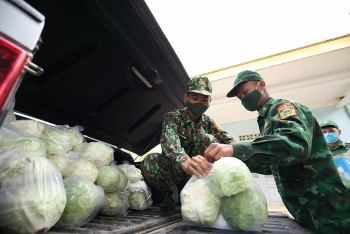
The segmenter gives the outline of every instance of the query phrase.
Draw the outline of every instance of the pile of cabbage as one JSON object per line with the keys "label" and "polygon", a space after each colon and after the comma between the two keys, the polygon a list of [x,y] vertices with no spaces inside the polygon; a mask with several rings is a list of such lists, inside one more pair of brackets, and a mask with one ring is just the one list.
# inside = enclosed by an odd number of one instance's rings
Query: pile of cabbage
{"label": "pile of cabbage", "polygon": [[261,232],[264,225],[268,218],[267,201],[258,184],[253,178],[249,169],[241,160],[231,157],[224,157],[214,163],[208,175],[200,179],[193,175],[180,193],[182,216],[185,222],[196,225],[201,225],[224,229],[237,229],[245,231],[256,231]]}
{"label": "pile of cabbage", "polygon": [[81,227],[90,221],[98,214],[114,216],[126,216],[129,209],[145,210],[152,205],[151,191],[143,180],[140,170],[133,165],[126,164],[115,165],[113,148],[102,142],[86,142],[82,134],[83,128],[79,126],[70,127],[67,125],[51,126],[32,120],[13,120],[8,122],[0,130],[0,233],[28,233],[45,232],[52,227],[63,227],[68,226]]}

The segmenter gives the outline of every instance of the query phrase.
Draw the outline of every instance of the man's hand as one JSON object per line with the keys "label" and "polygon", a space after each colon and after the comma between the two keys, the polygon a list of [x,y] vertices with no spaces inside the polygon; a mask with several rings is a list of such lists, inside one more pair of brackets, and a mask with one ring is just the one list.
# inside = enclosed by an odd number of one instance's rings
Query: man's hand
{"label": "man's hand", "polygon": [[209,173],[209,169],[210,169],[208,162],[203,156],[198,155],[196,156],[195,156],[182,162],[181,167],[188,175],[192,176],[193,174],[197,176],[199,178],[201,178],[205,176]]}
{"label": "man's hand", "polygon": [[222,144],[216,143],[212,143],[206,150],[204,153],[204,157],[208,160],[207,161],[212,163],[218,160],[222,157],[231,157],[234,155],[234,151],[232,145]]}

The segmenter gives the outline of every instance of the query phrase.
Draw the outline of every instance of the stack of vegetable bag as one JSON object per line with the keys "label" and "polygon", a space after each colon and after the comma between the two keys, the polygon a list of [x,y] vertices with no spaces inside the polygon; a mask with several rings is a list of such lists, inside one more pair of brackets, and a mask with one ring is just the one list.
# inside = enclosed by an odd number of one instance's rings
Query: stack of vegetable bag
{"label": "stack of vegetable bag", "polygon": [[207,226],[224,229],[237,229],[245,231],[262,231],[262,228],[267,220],[268,216],[267,204],[266,199],[259,186],[253,177],[247,166],[240,160],[233,157],[223,157],[212,165],[209,174],[199,180],[196,176],[192,176],[183,189],[180,194],[181,204],[181,210],[184,221],[190,224]]}
{"label": "stack of vegetable bag", "polygon": [[6,152],[0,155],[0,233],[44,233],[50,229],[60,218],[66,205],[66,195],[61,176],[59,172],[52,162],[42,155],[37,155],[32,151],[23,149],[29,146],[21,142],[18,148]]}
{"label": "stack of vegetable bag", "polygon": [[62,215],[62,216],[55,226],[59,227],[64,226],[74,226],[79,227],[84,225],[94,218],[98,214],[105,203],[106,195],[104,189],[111,190],[115,189],[115,183],[119,183],[119,174],[114,178],[115,174],[111,177],[109,177],[111,170],[109,170],[114,157],[113,154],[114,150],[109,146],[102,142],[83,142],[72,146],[72,151],[65,154],[55,154],[48,156],[49,157],[54,158],[60,155],[60,157],[68,159],[68,168],[63,165],[66,165],[65,160],[63,160],[61,173],[64,178],[63,182],[65,187],[67,198],[67,204]]}
{"label": "stack of vegetable bag", "polygon": [[139,210],[144,210],[150,207],[153,203],[151,190],[150,189],[145,182],[140,169],[137,168],[133,165],[125,164],[120,165],[120,167],[125,171],[127,171],[127,175],[128,181],[126,188],[126,190],[130,192],[129,199],[129,203],[130,209]]}

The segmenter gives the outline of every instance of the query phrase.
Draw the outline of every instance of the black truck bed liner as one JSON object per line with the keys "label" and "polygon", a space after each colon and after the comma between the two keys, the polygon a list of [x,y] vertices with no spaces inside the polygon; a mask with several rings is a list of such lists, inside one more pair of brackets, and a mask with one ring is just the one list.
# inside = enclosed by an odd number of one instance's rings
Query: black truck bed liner
{"label": "black truck bed liner", "polygon": [[[139,211],[131,210],[126,217],[115,217],[99,215],[97,216],[87,224],[79,228],[75,227],[68,227],[60,228],[54,227],[50,229],[49,234],[66,234],[70,233],[103,234],[108,234],[113,233],[117,234],[136,233],[160,233],[175,234],[186,233],[191,234],[214,233],[248,233],[237,230],[226,230],[204,227],[191,226],[183,222],[182,219],[180,207],[176,207],[175,211],[163,212],[160,210],[158,206],[153,206],[148,209],[143,211]],[[263,233],[278,233],[301,234],[308,234],[312,232],[300,226],[292,219],[282,212],[278,212],[270,211],[268,220],[263,229]]]}

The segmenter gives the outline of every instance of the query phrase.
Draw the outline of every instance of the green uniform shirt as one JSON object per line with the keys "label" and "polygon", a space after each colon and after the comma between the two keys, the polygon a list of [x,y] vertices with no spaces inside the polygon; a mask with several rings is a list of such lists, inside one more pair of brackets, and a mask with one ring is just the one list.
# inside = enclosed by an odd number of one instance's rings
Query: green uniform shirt
{"label": "green uniform shirt", "polygon": [[[160,142],[161,144],[163,154],[171,159],[176,165],[176,167],[180,167],[180,165],[183,161],[189,157],[195,156],[199,153],[195,151],[195,144],[201,144],[197,139],[202,139],[201,135],[205,134],[209,134],[218,140],[219,143],[228,144],[235,142],[233,138],[217,124],[215,122],[212,118],[208,116],[203,114],[200,119],[196,127],[195,128],[193,121],[189,118],[188,108],[180,109],[165,114],[164,119],[162,126],[162,134]],[[186,156],[179,156],[184,155]]]}
{"label": "green uniform shirt", "polygon": [[350,148],[350,143],[346,143],[342,141],[340,141],[340,143],[334,148],[329,147],[330,150],[333,156],[340,155],[342,155],[346,153]]}
{"label": "green uniform shirt", "polygon": [[252,172],[263,174],[272,174],[283,201],[289,211],[299,223],[317,233],[350,233],[350,182],[339,175],[333,159],[318,122],[307,107],[291,100],[275,98],[269,98],[259,111],[258,123],[261,136],[250,142],[244,142],[233,144],[234,156],[245,162]]}

